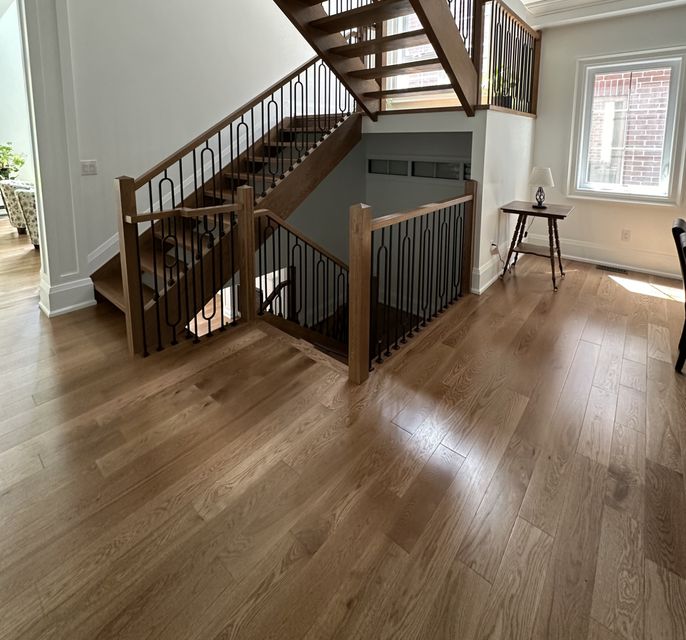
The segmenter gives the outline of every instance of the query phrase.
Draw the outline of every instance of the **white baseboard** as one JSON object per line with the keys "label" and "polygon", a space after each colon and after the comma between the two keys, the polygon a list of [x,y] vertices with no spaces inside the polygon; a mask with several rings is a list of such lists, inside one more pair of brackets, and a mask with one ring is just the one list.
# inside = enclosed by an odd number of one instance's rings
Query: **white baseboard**
{"label": "white baseboard", "polygon": [[110,260],[118,254],[119,250],[119,234],[115,234],[103,243],[88,255],[89,272],[93,273],[102,267]]}
{"label": "white baseboard", "polygon": [[479,295],[483,294],[499,277],[500,273],[500,263],[497,256],[493,256],[491,260],[485,265],[479,268],[474,268],[472,276],[472,293]]}
{"label": "white baseboard", "polygon": [[93,306],[96,304],[92,279],[88,278],[63,284],[52,286],[45,280],[41,279],[39,294],[39,308],[50,318],[55,317]]}
{"label": "white baseboard", "polygon": [[[591,264],[599,264],[641,273],[674,279],[681,279],[676,253],[670,254],[632,249],[623,250],[587,241],[573,240],[561,239],[563,258]],[[530,233],[527,239],[533,243],[548,247],[548,236]]]}

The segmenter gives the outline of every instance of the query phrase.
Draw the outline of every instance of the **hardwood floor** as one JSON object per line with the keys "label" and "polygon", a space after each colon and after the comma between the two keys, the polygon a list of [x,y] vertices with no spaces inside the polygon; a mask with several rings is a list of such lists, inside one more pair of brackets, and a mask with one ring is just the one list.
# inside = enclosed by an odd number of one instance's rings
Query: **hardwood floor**
{"label": "hardwood floor", "polygon": [[686,381],[670,367],[683,318],[683,304],[659,295],[678,283],[638,276],[619,281],[587,265],[570,263],[558,295],[551,292],[545,261],[530,257],[519,262],[517,275],[455,305],[355,389],[346,382],[346,368],[263,323],[243,326],[195,346],[188,343],[141,360],[127,357],[122,315],[104,305],[48,321],[36,309],[37,262],[12,234],[0,226],[1,331],[0,444],[0,638],[255,639],[469,639],[504,638],[644,639],[686,638]]}

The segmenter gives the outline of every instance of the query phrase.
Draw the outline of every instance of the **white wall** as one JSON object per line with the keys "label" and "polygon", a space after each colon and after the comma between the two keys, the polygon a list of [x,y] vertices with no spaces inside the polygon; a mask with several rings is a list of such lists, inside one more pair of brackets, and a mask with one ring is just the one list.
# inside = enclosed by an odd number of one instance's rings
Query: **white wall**
{"label": "white wall", "polygon": [[18,177],[31,182],[35,182],[33,162],[30,123],[20,33],[20,28],[17,3],[14,1],[0,6],[0,144],[12,142],[15,151],[23,156],[26,162]]}
{"label": "white wall", "polygon": [[482,292],[495,281],[501,270],[501,264],[499,258],[491,252],[491,243],[497,244],[504,260],[509,246],[515,223],[511,216],[500,211],[500,207],[514,200],[528,199],[528,179],[532,165],[535,119],[492,110],[488,110],[484,151],[484,174],[480,185],[481,195],[478,248],[478,273],[475,278],[478,291]]}
{"label": "white wall", "polygon": [[[471,133],[460,132],[444,133],[365,134],[366,157],[411,161],[450,161],[464,159],[471,160]],[[373,207],[375,217],[410,209],[426,203],[447,199],[464,193],[464,182],[407,176],[382,175],[366,173],[366,191],[365,202]]]}
{"label": "white wall", "polygon": [[[576,70],[577,58],[686,45],[686,7],[655,12],[552,29],[544,32],[539,100],[539,115],[536,126],[534,157],[535,165],[551,166],[557,187],[548,191],[548,200],[576,206],[575,211],[560,227],[563,254],[636,269],[678,275],[678,264],[670,231],[672,218],[686,215],[683,195],[680,205],[672,207],[616,203],[599,200],[570,199],[566,197]],[[540,239],[548,232],[537,222],[532,233]],[[631,242],[621,242],[621,229],[631,230]]]}
{"label": "white wall", "polygon": [[92,270],[117,250],[113,238],[117,228],[113,184],[114,178],[121,175],[137,176],[315,55],[272,0],[205,0],[201,3],[184,0],[68,0],[68,18],[73,70],[79,157],[98,161],[99,176],[81,178],[82,208],[79,217],[88,228],[88,250]]}
{"label": "white wall", "polygon": [[348,262],[348,223],[350,206],[365,201],[365,144],[362,140],[306,199],[300,207],[289,216],[288,222],[296,227],[307,236],[345,262]]}

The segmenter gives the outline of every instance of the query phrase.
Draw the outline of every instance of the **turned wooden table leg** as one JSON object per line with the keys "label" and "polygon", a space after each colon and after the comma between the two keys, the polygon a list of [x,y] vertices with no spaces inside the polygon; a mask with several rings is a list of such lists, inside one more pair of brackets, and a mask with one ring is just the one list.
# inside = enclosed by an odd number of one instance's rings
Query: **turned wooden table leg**
{"label": "turned wooden table leg", "polygon": [[561,248],[559,236],[558,223],[557,219],[554,219],[553,223],[558,260],[561,277],[564,278],[566,274],[565,274],[562,262],[561,252]]}
{"label": "turned wooden table leg", "polygon": [[[520,227],[519,234],[517,242],[517,246],[523,242],[525,235],[526,227],[528,216],[524,215],[522,218],[522,223]],[[515,259],[513,265],[515,268],[520,254],[516,251]]]}
{"label": "turned wooden table leg", "polygon": [[523,222],[527,217],[523,215],[519,215],[509,251],[507,257],[505,261],[503,272],[500,277],[503,279],[507,271],[509,263],[515,248],[517,244],[517,240],[519,236],[521,227],[523,229]]}
{"label": "turned wooden table leg", "polygon": [[553,290],[557,292],[558,288],[556,283],[555,264],[554,234],[554,223],[553,219],[549,218],[548,221],[549,245],[551,266],[552,274]]}

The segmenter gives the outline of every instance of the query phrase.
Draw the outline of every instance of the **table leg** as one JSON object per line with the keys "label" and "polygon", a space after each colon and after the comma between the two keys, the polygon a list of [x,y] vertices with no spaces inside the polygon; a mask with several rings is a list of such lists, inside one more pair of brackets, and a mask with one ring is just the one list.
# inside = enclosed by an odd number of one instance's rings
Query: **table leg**
{"label": "table leg", "polygon": [[563,279],[566,274],[565,274],[562,262],[561,252],[561,248],[559,236],[558,223],[557,219],[554,219],[554,231],[556,243],[557,252],[558,260],[561,276]]}
{"label": "table leg", "polygon": [[556,282],[555,265],[554,237],[553,220],[549,217],[548,222],[549,245],[553,287],[554,291],[558,290]]}
{"label": "table leg", "polygon": [[503,279],[507,271],[510,260],[516,246],[518,237],[523,224],[524,215],[519,215],[515,231],[512,240],[511,245],[507,257],[505,261],[503,272],[500,277]]}
{"label": "table leg", "polygon": [[[519,233],[517,244],[518,245],[522,243],[524,239],[528,217],[525,214],[522,218],[522,222]],[[514,262],[512,267],[516,267],[517,262],[520,254],[516,253]]]}

